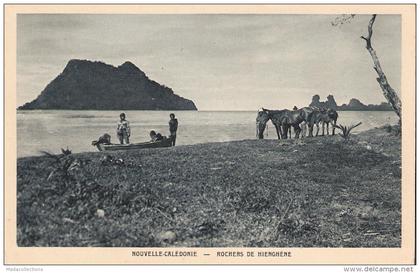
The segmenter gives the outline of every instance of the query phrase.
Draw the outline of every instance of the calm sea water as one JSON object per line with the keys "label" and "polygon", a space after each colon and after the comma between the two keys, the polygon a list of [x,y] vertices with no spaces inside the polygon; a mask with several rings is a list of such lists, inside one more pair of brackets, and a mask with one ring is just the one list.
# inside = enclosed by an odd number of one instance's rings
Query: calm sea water
{"label": "calm sea water", "polygon": [[[53,153],[59,153],[61,148],[68,148],[74,152],[96,151],[95,147],[91,146],[91,141],[96,139],[104,133],[109,133],[112,137],[111,142],[118,143],[115,131],[117,122],[121,111],[73,111],[37,110],[35,111],[17,111],[17,151],[18,157],[40,155],[40,151],[47,151]],[[177,136],[177,145],[182,145],[211,142],[218,142],[234,140],[251,139],[256,139],[256,130],[255,121],[257,111],[231,112],[189,111],[175,111],[179,124]],[[155,130],[165,135],[169,134],[168,124],[170,111],[125,111],[132,130],[131,142],[143,142],[149,140],[149,130]],[[353,131],[357,132],[387,124],[395,124],[398,120],[394,112],[347,112],[339,112],[338,124],[346,125],[355,124],[360,121],[364,123]],[[276,138],[276,134],[273,126],[269,121],[268,126],[268,136],[265,132],[265,138]]]}

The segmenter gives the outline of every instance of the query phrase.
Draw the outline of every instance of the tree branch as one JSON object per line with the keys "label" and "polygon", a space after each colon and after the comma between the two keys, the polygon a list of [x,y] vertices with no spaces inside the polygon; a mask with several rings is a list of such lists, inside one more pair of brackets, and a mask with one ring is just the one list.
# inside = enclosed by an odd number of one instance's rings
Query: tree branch
{"label": "tree branch", "polygon": [[373,15],[370,21],[369,20],[368,29],[368,37],[361,36],[361,38],[365,40],[366,42],[366,47],[367,49],[371,49],[371,39],[373,32],[373,23],[374,23],[376,18],[376,14],[373,14]]}

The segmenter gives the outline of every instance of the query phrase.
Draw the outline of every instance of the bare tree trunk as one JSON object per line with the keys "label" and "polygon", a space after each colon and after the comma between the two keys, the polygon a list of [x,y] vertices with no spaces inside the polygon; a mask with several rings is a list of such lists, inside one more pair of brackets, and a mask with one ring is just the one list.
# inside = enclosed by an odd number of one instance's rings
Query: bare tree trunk
{"label": "bare tree trunk", "polygon": [[401,122],[401,118],[402,106],[401,101],[394,89],[390,86],[384,73],[382,69],[378,58],[375,51],[371,45],[371,39],[373,32],[373,24],[376,18],[376,14],[374,14],[369,22],[368,29],[368,37],[360,37],[366,41],[366,48],[370,54],[373,60],[374,66],[375,71],[377,72],[378,76],[377,80],[382,90],[385,97],[392,107],[398,116],[400,120],[399,121],[399,125]]}

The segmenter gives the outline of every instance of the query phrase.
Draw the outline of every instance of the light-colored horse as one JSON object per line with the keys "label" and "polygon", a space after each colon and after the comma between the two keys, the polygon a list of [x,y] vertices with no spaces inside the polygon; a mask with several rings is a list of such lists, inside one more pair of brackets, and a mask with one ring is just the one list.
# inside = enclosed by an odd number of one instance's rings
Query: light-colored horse
{"label": "light-colored horse", "polygon": [[[336,134],[335,133],[335,129],[333,125],[337,125],[336,124],[338,118],[338,114],[335,110],[331,109],[322,109],[314,107],[310,107],[314,110],[313,117],[314,124],[317,128],[316,129],[315,136],[319,136],[320,124],[322,127],[322,132],[321,136],[325,136],[325,128],[326,130],[327,135],[329,135],[329,125],[331,122],[332,131],[332,135]],[[306,124],[302,122],[303,134],[304,135]],[[326,124],[326,129],[325,127]]]}
{"label": "light-colored horse", "polygon": [[321,109],[317,111],[316,112],[315,117],[315,121],[317,128],[316,136],[317,134],[318,136],[319,127],[319,123],[323,124],[322,125],[322,136],[324,136],[325,126],[326,124],[326,132],[328,136],[329,134],[329,125],[331,122],[332,131],[332,135],[335,135],[335,129],[334,124],[335,126],[338,118],[338,112],[332,109]]}

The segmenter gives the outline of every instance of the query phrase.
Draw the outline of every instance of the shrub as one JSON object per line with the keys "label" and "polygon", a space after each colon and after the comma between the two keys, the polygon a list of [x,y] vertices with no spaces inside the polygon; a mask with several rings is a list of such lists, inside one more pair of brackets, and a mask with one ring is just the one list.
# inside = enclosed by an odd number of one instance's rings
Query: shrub
{"label": "shrub", "polygon": [[347,141],[350,137],[351,130],[358,126],[362,124],[362,122],[357,123],[359,124],[349,126],[349,127],[341,125],[342,124],[338,125],[340,126],[334,125],[334,127],[341,130],[341,133],[338,134]]}

